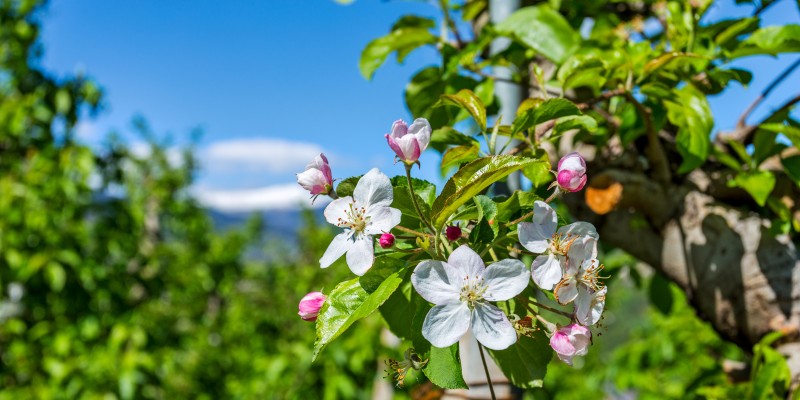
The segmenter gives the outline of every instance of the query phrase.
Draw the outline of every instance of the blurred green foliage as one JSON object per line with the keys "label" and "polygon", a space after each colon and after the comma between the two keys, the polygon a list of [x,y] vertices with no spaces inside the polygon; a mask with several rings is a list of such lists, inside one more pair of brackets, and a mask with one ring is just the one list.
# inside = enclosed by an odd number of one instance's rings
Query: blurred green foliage
{"label": "blurred green foliage", "polygon": [[[38,17],[43,5],[36,1],[3,1],[0,7],[0,286],[3,292],[0,307],[0,399],[263,398],[366,398],[378,369],[379,325],[376,319],[364,321],[357,337],[347,335],[327,350],[325,359],[310,365],[314,328],[297,317],[297,301],[307,292],[343,279],[346,269],[319,270],[316,260],[331,236],[330,230],[318,228],[310,212],[297,241],[300,256],[292,261],[278,258],[265,262],[244,262],[243,253],[257,242],[263,226],[257,218],[241,229],[217,233],[207,214],[188,194],[195,165],[189,149],[177,161],[152,139],[146,156],[137,156],[113,138],[102,150],[92,149],[75,141],[73,131],[79,117],[99,111],[103,96],[97,84],[86,77],[55,77],[39,68]],[[141,120],[135,124],[145,139],[155,136]]]}

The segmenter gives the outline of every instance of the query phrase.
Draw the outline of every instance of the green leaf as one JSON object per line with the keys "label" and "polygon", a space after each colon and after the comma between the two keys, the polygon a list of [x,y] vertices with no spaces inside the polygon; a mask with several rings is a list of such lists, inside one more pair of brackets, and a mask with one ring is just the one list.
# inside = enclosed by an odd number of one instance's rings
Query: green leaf
{"label": "green leaf", "polygon": [[457,106],[467,111],[474,119],[482,131],[486,129],[486,110],[483,102],[473,91],[466,89],[464,89],[453,95],[446,94],[441,96],[439,105],[452,105]]}
{"label": "green leaf", "polygon": [[750,398],[759,400],[764,399],[785,398],[789,390],[791,382],[791,372],[783,355],[776,350],[770,347],[773,342],[783,336],[780,332],[774,332],[765,336],[753,349],[754,354],[751,373],[752,389]]}
{"label": "green leaf", "polygon": [[429,146],[440,152],[444,152],[450,145],[457,145],[459,146],[477,144],[479,143],[472,137],[459,132],[451,127],[447,126],[433,131],[431,137],[431,141]]}
{"label": "green leaf", "polygon": [[551,165],[549,161],[545,160],[537,160],[536,162],[526,167],[522,170],[523,175],[531,181],[534,188],[537,188],[550,182],[553,178],[553,176],[550,172]]}
{"label": "green leaf", "polygon": [[559,136],[565,132],[574,129],[581,129],[590,132],[595,132],[598,126],[596,120],[590,116],[586,115],[578,115],[574,116],[561,117],[556,123],[553,129],[553,132],[550,138],[554,138]]}
{"label": "green leaf", "polygon": [[768,123],[759,125],[759,129],[767,130],[785,135],[796,148],[800,149],[800,128],[794,126],[788,125],[781,123]]}
{"label": "green leaf", "polygon": [[781,161],[785,171],[790,178],[800,187],[800,155],[796,155],[788,158],[783,158]]}
{"label": "green leaf", "polygon": [[354,176],[341,180],[338,184],[336,188],[336,193],[338,197],[352,196],[354,189],[361,177],[362,176]]}
{"label": "green leaf", "polygon": [[403,268],[404,262],[392,258],[384,257],[378,257],[370,269],[364,276],[340,283],[331,291],[321,309],[316,324],[317,334],[312,359],[316,359],[325,346],[342,334],[355,322],[371,314],[388,299],[402,282]]}
{"label": "green leaf", "polygon": [[666,100],[667,119],[679,128],[676,141],[678,151],[684,159],[679,169],[677,173],[685,173],[702,165],[708,156],[710,149],[710,135],[714,122],[708,102],[704,94],[689,84],[681,89],[673,91],[675,97]]}
{"label": "green leaf", "polygon": [[783,53],[800,52],[800,25],[792,24],[780,26],[770,26],[759,29],[737,46],[735,50],[730,54],[729,58],[736,58],[755,55],[777,55]]}
{"label": "green leaf", "polygon": [[[401,222],[402,225],[411,228],[422,225],[422,222],[411,199],[411,196],[406,186],[401,187],[393,187],[393,197],[392,207],[400,210],[402,219]],[[427,217],[430,215],[430,206],[417,194],[417,201],[423,214]]]}
{"label": "green leaf", "polygon": [[412,337],[411,326],[413,314],[409,313],[411,306],[410,294],[413,289],[410,280],[410,270],[409,268],[403,283],[380,307],[380,312],[392,333],[401,338],[409,339]]}
{"label": "green leaf", "polygon": [[520,132],[532,128],[541,123],[564,117],[580,115],[581,113],[577,106],[569,100],[559,98],[555,98],[542,102],[538,105],[533,105],[520,113],[518,112],[517,117],[512,126],[512,133]]}
{"label": "green leaf", "polygon": [[431,346],[430,350],[429,361],[423,370],[426,376],[435,384],[440,387],[450,389],[464,389],[469,388],[464,380],[459,357],[459,345],[457,343],[447,348],[439,348]]}
{"label": "green leaf", "polygon": [[665,278],[658,274],[654,274],[650,282],[649,289],[649,295],[650,301],[655,307],[658,310],[665,315],[670,315],[673,306],[674,298],[669,282]]}
{"label": "green leaf", "polygon": [[432,222],[436,228],[443,226],[447,220],[458,208],[490,186],[515,171],[527,167],[539,160],[507,155],[495,156],[480,158],[462,167],[445,185],[441,193],[434,202],[432,208]]}
{"label": "green leaf", "polygon": [[498,33],[516,38],[520,42],[558,64],[562,63],[579,47],[581,40],[580,36],[570,25],[559,12],[555,11],[547,5],[538,5],[519,9],[505,20],[498,24],[496,28]]}
{"label": "green leaf", "polygon": [[549,345],[549,340],[541,329],[534,332],[533,338],[521,335],[516,343],[504,350],[487,350],[503,372],[510,380],[513,385],[524,389],[541,387],[547,371],[547,366],[551,360],[553,353]]}
{"label": "green leaf", "polygon": [[758,170],[760,171],[751,171],[741,172],[737,174],[733,181],[729,182],[731,185],[740,187],[746,191],[752,196],[759,206],[764,206],[769,195],[775,186],[776,180],[774,175],[769,171]]}
{"label": "green leaf", "polygon": [[416,292],[411,292],[411,298],[412,308],[415,312],[411,326],[412,340],[415,350],[423,359],[428,359],[427,365],[423,368],[423,372],[431,382],[440,387],[450,389],[468,388],[463,378],[457,343],[447,348],[438,348],[431,346],[429,342],[423,337],[421,333],[424,320],[431,307],[429,303],[420,297]]}
{"label": "green leaf", "polygon": [[643,76],[649,75],[656,71],[665,67],[669,64],[675,64],[679,67],[688,63],[700,60],[706,60],[705,57],[692,53],[673,52],[663,54],[647,63],[644,68],[644,72]]}
{"label": "green leaf", "polygon": [[[425,204],[431,205],[436,196],[436,186],[432,183],[425,180],[411,177],[412,183],[416,195],[422,199]],[[395,176],[390,179],[392,186],[396,188],[407,188],[408,186],[407,178],[404,176]]]}
{"label": "green leaf", "polygon": [[515,191],[510,197],[502,201],[495,199],[498,211],[497,215],[497,219],[501,221],[510,221],[519,217],[525,212],[533,207],[535,200],[541,200],[540,197],[531,192]]}
{"label": "green leaf", "polygon": [[562,84],[562,90],[577,87],[590,87],[595,90],[602,88],[606,81],[605,74],[607,66],[603,60],[593,55],[584,55],[582,54],[573,56],[566,60],[559,70],[557,76],[558,81]]}
{"label": "green leaf", "polygon": [[449,171],[452,167],[456,167],[464,163],[475,160],[479,155],[479,147],[477,142],[475,142],[470,145],[451,147],[443,154],[440,168],[442,176],[446,176]]}
{"label": "green leaf", "polygon": [[[499,224],[496,218],[498,211],[497,206],[493,200],[487,196],[483,195],[478,195],[473,198],[473,201],[476,205],[476,209],[478,214],[476,222],[477,226],[472,232],[479,236],[484,236],[489,239],[483,242],[491,242],[497,236],[499,229]],[[488,231],[486,232],[476,232],[478,231]]]}
{"label": "green leaf", "polygon": [[430,18],[421,17],[417,15],[409,14],[410,15],[405,15],[399,18],[392,27],[390,31],[395,31],[402,28],[429,28],[427,29],[435,28],[436,24],[434,20]]}
{"label": "green leaf", "polygon": [[742,35],[748,34],[758,29],[760,21],[759,17],[752,17],[746,18],[737,21],[721,32],[714,38],[715,43],[721,47],[727,49],[729,49],[737,43],[737,38]]}
{"label": "green leaf", "polygon": [[407,54],[409,51],[421,46],[437,42],[437,37],[430,33],[428,29],[423,27],[405,27],[393,31],[387,35],[374,40],[368,44],[362,52],[359,65],[362,76],[370,81],[376,70],[383,64],[389,54],[395,51],[403,50]]}

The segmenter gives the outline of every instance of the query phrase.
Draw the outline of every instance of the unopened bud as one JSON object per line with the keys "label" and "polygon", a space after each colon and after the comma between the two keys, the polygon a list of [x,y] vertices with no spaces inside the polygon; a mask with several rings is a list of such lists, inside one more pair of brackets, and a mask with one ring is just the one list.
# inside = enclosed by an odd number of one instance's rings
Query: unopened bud
{"label": "unopened bud", "polygon": [[395,241],[395,237],[393,234],[389,233],[386,233],[382,234],[379,240],[379,244],[381,248],[386,249],[390,248],[394,245]]}
{"label": "unopened bud", "polygon": [[298,307],[299,309],[298,315],[300,315],[303,320],[311,322],[316,320],[319,312],[326,298],[326,296],[320,292],[311,292],[304,296],[301,300]]}
{"label": "unopened bud", "polygon": [[445,234],[446,238],[450,241],[455,241],[462,237],[462,232],[460,228],[460,227],[453,225],[446,227]]}

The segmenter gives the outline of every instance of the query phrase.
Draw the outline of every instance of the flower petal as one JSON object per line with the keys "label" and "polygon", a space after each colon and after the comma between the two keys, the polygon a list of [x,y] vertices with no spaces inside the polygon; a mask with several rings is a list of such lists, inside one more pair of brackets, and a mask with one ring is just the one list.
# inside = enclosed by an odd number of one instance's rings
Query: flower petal
{"label": "flower petal", "polygon": [[391,136],[395,138],[399,138],[407,134],[408,128],[407,124],[402,119],[398,119],[400,120],[397,120],[393,123],[391,132]]}
{"label": "flower petal", "polygon": [[548,234],[548,236],[552,236],[556,232],[557,222],[557,216],[555,212],[546,202],[536,200],[534,204],[532,222],[543,227],[542,229],[543,233]]}
{"label": "flower petal", "polygon": [[348,219],[347,213],[351,208],[353,204],[353,197],[347,196],[332,201],[332,202],[327,205],[324,211],[324,215],[328,223],[338,226],[345,226],[345,223]]}
{"label": "flower petal", "polygon": [[599,321],[604,310],[605,298],[607,291],[607,287],[603,287],[602,289],[594,293],[578,296],[578,300],[576,302],[576,316],[581,324],[585,326],[589,326],[593,325]]}
{"label": "flower petal", "polygon": [[518,260],[510,259],[504,259],[489,266],[484,273],[484,277],[487,288],[484,299],[491,301],[502,301],[510,299],[522,292],[527,286],[529,281],[528,272],[524,263]]}
{"label": "flower petal", "polygon": [[420,152],[424,151],[427,147],[430,142],[431,135],[432,133],[432,129],[427,119],[421,118],[417,118],[408,129],[408,133],[414,135],[417,139]]}
{"label": "flower petal", "polygon": [[325,193],[326,178],[322,170],[315,169],[309,169],[305,171],[297,174],[297,183],[313,195]]}
{"label": "flower petal", "polygon": [[395,143],[400,150],[402,154],[400,157],[403,161],[407,161],[412,162],[417,160],[421,152],[419,144],[415,135],[407,135],[400,138],[394,139]]}
{"label": "flower petal", "polygon": [[517,336],[513,326],[506,316],[500,309],[493,305],[488,303],[477,303],[473,309],[471,325],[473,333],[478,341],[487,348],[494,350],[504,350],[517,341]]}
{"label": "flower petal", "polygon": [[376,168],[373,168],[359,180],[354,190],[353,196],[356,202],[360,205],[368,209],[372,206],[390,206],[393,200],[393,190],[388,177]]}
{"label": "flower petal", "polygon": [[347,263],[351,271],[358,276],[362,276],[372,265],[374,261],[374,247],[372,237],[369,235],[362,234],[353,236],[355,240],[351,248],[347,252],[346,257]]}
{"label": "flower petal", "polygon": [[597,254],[597,239],[590,236],[581,236],[574,240],[567,254],[570,259],[575,261],[579,264],[588,259],[596,258]]}
{"label": "flower petal", "polygon": [[585,161],[581,155],[577,152],[573,152],[568,154],[561,158],[558,164],[557,169],[558,171],[565,170],[570,170],[579,172],[581,174],[585,174],[586,170],[586,166]]}
{"label": "flower petal", "polygon": [[353,246],[353,242],[350,238],[349,232],[343,232],[334,237],[334,238],[319,261],[321,268],[327,268],[349,250]]}
{"label": "flower petal", "polygon": [[584,355],[588,353],[588,348],[591,342],[591,333],[589,329],[585,327],[578,324],[572,324],[564,328],[568,330],[569,334],[572,338],[572,342],[574,346],[575,350],[575,355]]}
{"label": "flower petal", "polygon": [[555,287],[554,292],[557,301],[561,304],[567,304],[573,301],[579,295],[579,290],[577,280],[571,276],[564,279]]}
{"label": "flower petal", "polygon": [[550,345],[558,354],[571,356],[575,354],[576,348],[570,340],[569,334],[562,329],[563,330],[559,330],[554,333],[550,340]]}
{"label": "flower petal", "polygon": [[386,233],[390,232],[392,228],[399,224],[401,219],[401,210],[389,207],[378,206],[370,208],[364,215],[370,219],[365,228],[365,233],[371,235]]}
{"label": "flower petal", "polygon": [[558,229],[558,233],[565,237],[567,235],[584,237],[582,236],[590,237],[595,239],[599,239],[599,236],[597,232],[595,227],[590,223],[581,221],[578,221],[562,227]]}
{"label": "flower petal", "polygon": [[427,314],[423,323],[422,330],[422,334],[433,346],[441,348],[448,347],[457,342],[466,332],[469,327],[470,319],[470,311],[466,304],[462,302],[451,302],[434,306]]}
{"label": "flower petal", "polygon": [[562,263],[559,257],[551,254],[537,256],[534,260],[531,266],[531,276],[535,283],[541,288],[545,290],[552,290],[555,285],[563,279],[563,270]]}
{"label": "flower petal", "polygon": [[426,300],[434,304],[438,305],[458,300],[464,277],[460,274],[458,270],[452,266],[440,261],[430,260],[426,260],[418,264],[411,276],[411,282],[417,292]]}
{"label": "flower petal", "polygon": [[549,241],[553,235],[548,235],[543,231],[542,226],[534,223],[524,222],[520,222],[518,225],[518,235],[520,244],[529,251],[535,253],[544,253],[549,247]]}
{"label": "flower petal", "polygon": [[543,253],[548,249],[550,240],[556,231],[557,223],[557,216],[553,209],[546,203],[541,201],[535,201],[533,210],[534,214],[531,223],[524,222],[519,224],[518,228],[518,232],[520,243],[528,250],[535,253]]}
{"label": "flower petal", "polygon": [[459,276],[470,276],[474,277],[483,275],[485,268],[485,264],[479,255],[473,250],[466,245],[462,245],[453,251],[449,257],[447,263],[458,271]]}

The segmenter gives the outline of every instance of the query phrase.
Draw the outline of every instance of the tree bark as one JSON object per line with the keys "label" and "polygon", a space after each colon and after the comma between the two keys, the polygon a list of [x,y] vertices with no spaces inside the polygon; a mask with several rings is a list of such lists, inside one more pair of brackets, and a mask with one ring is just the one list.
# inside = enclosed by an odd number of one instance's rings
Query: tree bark
{"label": "tree bark", "polygon": [[657,184],[641,173],[595,165],[589,168],[595,176],[585,193],[589,198],[613,183],[622,185],[622,196],[615,200],[614,210],[604,215],[598,215],[587,206],[587,197],[565,196],[565,201],[576,219],[591,222],[597,227],[602,242],[622,249],[655,268],[682,288],[699,316],[710,322],[722,336],[748,350],[767,333],[781,329],[786,335],[776,347],[787,357],[795,386],[800,382],[800,256],[797,244],[787,235],[773,235],[768,231],[770,222],[755,212],[720,201],[718,197],[729,197],[735,195],[708,174],[700,170],[693,171],[683,183],[664,186]]}

